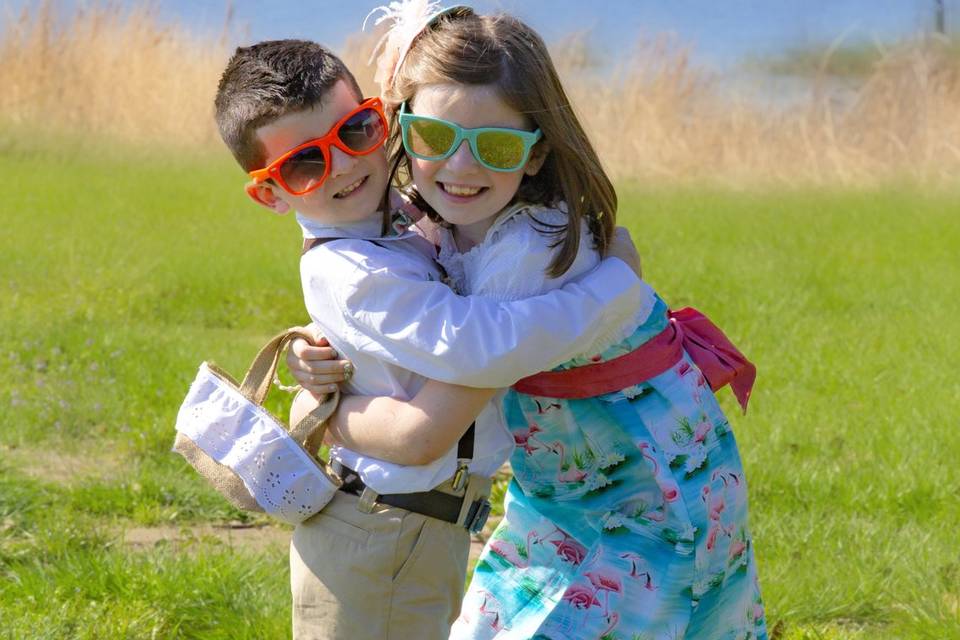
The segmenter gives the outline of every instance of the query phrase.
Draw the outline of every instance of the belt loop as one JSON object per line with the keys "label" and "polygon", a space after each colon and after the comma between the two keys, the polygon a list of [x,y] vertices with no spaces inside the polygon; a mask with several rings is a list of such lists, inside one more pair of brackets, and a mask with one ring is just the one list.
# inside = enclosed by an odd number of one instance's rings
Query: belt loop
{"label": "belt loop", "polygon": [[377,499],[380,495],[368,486],[365,486],[359,498],[357,506],[357,510],[362,513],[371,513],[375,507]]}

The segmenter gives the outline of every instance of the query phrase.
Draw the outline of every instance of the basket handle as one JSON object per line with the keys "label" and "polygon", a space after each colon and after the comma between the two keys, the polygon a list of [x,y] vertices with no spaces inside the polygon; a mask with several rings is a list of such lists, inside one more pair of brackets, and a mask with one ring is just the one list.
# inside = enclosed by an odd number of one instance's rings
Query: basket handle
{"label": "basket handle", "polygon": [[321,443],[326,429],[326,422],[336,409],[340,398],[340,388],[330,394],[315,408],[289,429],[290,436],[296,441],[304,446],[310,454],[315,454]]}
{"label": "basket handle", "polygon": [[[241,394],[255,404],[261,407],[266,397],[284,349],[289,342],[298,337],[313,342],[313,336],[307,329],[298,326],[289,329],[273,337],[258,353],[240,385]],[[315,444],[321,442],[325,428],[325,422],[337,408],[341,392],[337,389],[299,422],[289,429],[290,436],[299,443],[305,445],[310,441]]]}
{"label": "basket handle", "polygon": [[302,327],[292,327],[274,337],[260,350],[247,372],[240,386],[241,394],[256,405],[261,406],[266,397],[278,365],[280,356],[287,343],[294,338],[301,337],[312,343],[314,337],[308,330]]}

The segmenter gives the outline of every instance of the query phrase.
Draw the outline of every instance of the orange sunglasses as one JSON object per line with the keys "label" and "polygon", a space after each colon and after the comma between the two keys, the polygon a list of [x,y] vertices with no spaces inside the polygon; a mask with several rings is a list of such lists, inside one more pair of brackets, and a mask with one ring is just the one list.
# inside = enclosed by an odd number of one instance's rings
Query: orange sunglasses
{"label": "orange sunglasses", "polygon": [[247,190],[270,179],[291,195],[299,196],[312,192],[322,185],[330,173],[331,160],[330,145],[335,146],[346,153],[355,156],[367,155],[383,145],[387,137],[388,126],[380,98],[370,98],[359,105],[339,121],[323,136],[303,143],[285,153],[265,168],[252,171],[248,175],[254,180]]}

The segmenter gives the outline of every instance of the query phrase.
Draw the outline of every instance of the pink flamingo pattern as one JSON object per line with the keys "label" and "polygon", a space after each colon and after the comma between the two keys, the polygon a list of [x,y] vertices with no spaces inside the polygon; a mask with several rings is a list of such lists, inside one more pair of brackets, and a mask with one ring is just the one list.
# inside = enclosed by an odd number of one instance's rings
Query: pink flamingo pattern
{"label": "pink flamingo pattern", "polygon": [[[481,615],[487,620],[490,628],[497,632],[505,628],[500,618],[500,603],[490,592],[482,591],[483,601],[478,610]],[[494,603],[492,607],[488,606],[490,602]]]}
{"label": "pink flamingo pattern", "polygon": [[642,570],[645,566],[645,562],[641,555],[632,552],[626,552],[619,554],[620,558],[630,562],[630,571],[628,576],[636,580],[644,579],[644,588],[651,591],[655,589],[651,573],[647,570]]}
{"label": "pink flamingo pattern", "polygon": [[706,542],[706,550],[711,553],[715,550],[719,535],[724,534],[730,542],[728,553],[731,558],[737,557],[742,553],[746,546],[743,541],[735,540],[736,525],[732,522],[724,523],[724,514],[726,510],[728,500],[736,500],[738,496],[729,496],[730,492],[740,487],[741,483],[740,477],[737,473],[727,472],[721,469],[716,469],[711,476],[711,484],[703,486],[701,490],[701,498],[707,510],[709,524]]}
{"label": "pink flamingo pattern", "polygon": [[[767,639],[766,625],[747,517],[747,486],[732,429],[698,368],[686,358],[660,375],[644,381],[625,381],[623,391],[593,398],[572,400],[529,396],[508,390],[502,409],[517,445],[511,459],[514,475],[505,500],[505,514],[476,565],[462,613],[451,631],[451,640],[647,640]],[[599,354],[604,362],[624,354],[662,331],[667,324],[666,307],[659,299],[649,317],[630,338]],[[561,369],[588,363],[589,357],[561,365]]]}
{"label": "pink flamingo pattern", "polygon": [[540,543],[540,538],[536,531],[532,530],[527,534],[525,545],[521,547],[520,545],[504,537],[492,537],[487,545],[487,549],[491,552],[499,556],[515,567],[522,568],[529,566],[529,558],[532,545]]}
{"label": "pink flamingo pattern", "polygon": [[[583,574],[588,580],[590,584],[579,583],[571,585],[564,594],[562,600],[568,603],[576,609],[583,611],[583,616],[579,625],[579,630],[583,629],[591,617],[594,606],[598,609],[597,615],[601,617],[604,625],[603,629],[597,637],[602,638],[607,636],[619,623],[620,615],[617,611],[610,611],[610,593],[622,594],[623,588],[620,579],[615,575],[596,572],[587,572]],[[603,592],[603,603],[597,596]]]}
{"label": "pink flamingo pattern", "polygon": [[669,502],[673,502],[679,498],[679,489],[676,484],[665,474],[661,473],[661,466],[658,460],[654,455],[657,451],[656,447],[646,441],[640,441],[637,446],[640,451],[643,458],[650,462],[654,476],[661,491],[664,501]]}
{"label": "pink flamingo pattern", "polygon": [[514,440],[516,446],[522,448],[527,455],[531,455],[535,451],[541,448],[548,448],[536,438],[536,434],[542,430],[536,422],[530,422],[525,430],[515,430],[512,432]]}
{"label": "pink flamingo pattern", "polygon": [[565,461],[565,448],[561,442],[555,440],[549,447],[550,451],[557,454],[559,457],[556,479],[557,482],[566,484],[583,482],[588,475],[585,470],[578,468],[575,461],[566,466]]}
{"label": "pink flamingo pattern", "polygon": [[[588,552],[587,548],[571,536],[556,526],[555,531],[545,537],[555,548],[556,554],[562,559],[574,565],[579,565],[584,559]],[[561,539],[549,539],[555,534],[559,534]]]}
{"label": "pink flamingo pattern", "polygon": [[560,404],[556,402],[552,402],[545,400],[541,402],[541,400],[535,399],[534,401],[537,407],[537,414],[542,415],[550,411],[563,408]]}
{"label": "pink flamingo pattern", "polygon": [[602,591],[604,592],[604,599],[603,614],[605,618],[610,616],[609,605],[609,601],[610,593],[621,594],[623,590],[621,580],[615,575],[596,572],[585,572],[584,575],[589,579],[595,590],[595,593]]}

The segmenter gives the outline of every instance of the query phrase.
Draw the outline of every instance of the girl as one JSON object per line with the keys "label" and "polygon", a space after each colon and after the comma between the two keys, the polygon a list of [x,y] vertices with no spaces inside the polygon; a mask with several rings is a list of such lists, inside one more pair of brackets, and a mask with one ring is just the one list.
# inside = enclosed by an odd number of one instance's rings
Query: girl
{"label": "girl", "polygon": [[[731,381],[744,407],[752,384],[753,369],[706,318],[689,309],[673,315],[651,290],[639,315],[614,335],[605,336],[558,369],[522,380],[484,409],[503,417],[516,445],[511,460],[514,476],[505,499],[505,515],[482,552],[451,638],[698,638],[767,638],[747,515],[746,484],[734,437],[711,389]],[[401,46],[388,45],[380,64],[383,99],[393,108],[402,142],[392,165],[420,208],[439,224],[440,261],[458,292],[518,300],[557,287],[596,265],[612,237],[617,195],[571,107],[541,38],[521,21],[505,16],[482,16],[458,6],[429,16],[414,30],[393,27]],[[408,405],[386,398],[353,398],[344,403],[331,428],[337,437],[370,454],[399,462],[445,450],[473,417],[430,385]],[[563,318],[543,318],[545,325]]]}

